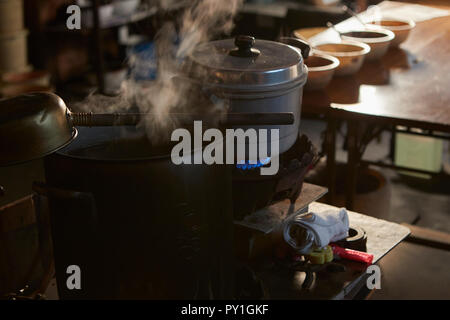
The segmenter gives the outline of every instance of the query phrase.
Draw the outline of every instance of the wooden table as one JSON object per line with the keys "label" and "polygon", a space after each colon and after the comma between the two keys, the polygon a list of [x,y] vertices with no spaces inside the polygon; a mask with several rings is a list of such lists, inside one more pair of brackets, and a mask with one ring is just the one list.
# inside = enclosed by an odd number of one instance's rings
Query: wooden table
{"label": "wooden table", "polygon": [[[325,91],[317,92],[304,92],[303,110],[308,113],[325,113],[329,119],[327,141],[330,198],[334,197],[334,150],[336,123],[337,119],[342,119],[348,122],[348,160],[347,207],[352,208],[356,182],[356,167],[362,155],[363,143],[361,139],[361,125],[370,126],[389,126],[394,128],[398,125],[423,129],[432,135],[438,132],[450,133],[450,16],[447,16],[417,23],[407,40],[398,48],[391,48],[384,58],[376,62],[366,62],[355,76],[335,77]],[[450,2],[442,0],[408,1],[450,10]],[[321,35],[322,39],[328,38],[334,41],[337,34],[330,30],[325,34]],[[360,28],[357,21],[353,18],[341,23],[348,27],[352,25]]]}

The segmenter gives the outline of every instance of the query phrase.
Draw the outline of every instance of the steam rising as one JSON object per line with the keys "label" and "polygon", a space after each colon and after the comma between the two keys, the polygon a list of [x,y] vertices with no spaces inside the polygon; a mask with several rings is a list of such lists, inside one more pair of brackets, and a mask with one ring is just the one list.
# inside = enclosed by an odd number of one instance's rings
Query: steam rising
{"label": "steam rising", "polygon": [[[156,35],[155,40],[157,50],[158,70],[156,80],[149,82],[136,82],[130,79],[122,84],[121,94],[116,97],[107,97],[99,95],[90,95],[79,107],[85,110],[98,113],[121,112],[128,110],[134,105],[138,107],[140,112],[149,114],[144,119],[145,128],[152,141],[167,137],[179,123],[179,119],[169,116],[174,112],[180,113],[195,112],[198,107],[208,103],[196,94],[200,90],[192,82],[179,76],[182,63],[200,43],[208,41],[217,36],[230,33],[233,26],[233,17],[243,0],[157,0],[157,5],[162,11],[177,8],[182,10],[178,20],[165,23]],[[224,102],[215,101],[207,111],[219,116],[223,114],[227,107]]]}

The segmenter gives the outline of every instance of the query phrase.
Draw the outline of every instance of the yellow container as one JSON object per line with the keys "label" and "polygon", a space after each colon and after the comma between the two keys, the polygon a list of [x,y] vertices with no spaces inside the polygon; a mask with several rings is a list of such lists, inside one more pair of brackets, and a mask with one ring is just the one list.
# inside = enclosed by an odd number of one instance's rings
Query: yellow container
{"label": "yellow container", "polygon": [[0,35],[5,34],[15,33],[21,31],[24,27],[23,0],[0,0]]}
{"label": "yellow container", "polygon": [[24,30],[15,33],[7,34],[0,34],[0,74],[10,72],[21,71],[26,69],[28,64],[27,61],[27,39],[28,31]]}

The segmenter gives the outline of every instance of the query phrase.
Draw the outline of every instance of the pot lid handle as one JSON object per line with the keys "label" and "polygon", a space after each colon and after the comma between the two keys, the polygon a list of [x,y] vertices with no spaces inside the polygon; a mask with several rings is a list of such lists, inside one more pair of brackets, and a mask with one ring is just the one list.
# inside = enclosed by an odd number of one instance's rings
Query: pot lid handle
{"label": "pot lid handle", "polygon": [[253,47],[255,43],[255,38],[251,36],[242,35],[238,35],[235,39],[235,44],[237,48],[233,49],[228,53],[232,56],[239,57],[251,58],[255,58],[259,56],[261,52],[257,49]]}
{"label": "pot lid handle", "polygon": [[280,42],[295,47],[301,50],[301,52],[303,59],[307,59],[310,53],[311,49],[311,47],[309,43],[305,41],[296,38],[288,37],[282,37],[277,40]]}

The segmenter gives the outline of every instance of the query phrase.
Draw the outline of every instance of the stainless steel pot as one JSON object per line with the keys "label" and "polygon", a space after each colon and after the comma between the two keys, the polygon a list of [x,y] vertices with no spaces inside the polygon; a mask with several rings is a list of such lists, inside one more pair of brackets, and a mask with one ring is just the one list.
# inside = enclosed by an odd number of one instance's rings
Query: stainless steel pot
{"label": "stainless steel pot", "polygon": [[[39,92],[19,96],[10,99],[0,100],[0,166],[4,166],[39,158],[56,151],[70,143],[76,138],[77,132],[75,126],[134,126],[141,122],[141,117],[151,117],[151,114],[122,113],[106,114],[72,113],[67,107],[62,99],[55,94]],[[294,115],[290,113],[241,113],[229,113],[222,119],[218,119],[212,115],[191,113],[172,113],[168,116],[184,125],[192,125],[194,120],[199,120],[216,125],[251,125],[276,124],[294,124]]]}
{"label": "stainless steel pot", "polygon": [[[304,64],[302,54],[307,57],[310,47],[302,40],[285,38],[280,42],[257,40],[249,36],[238,36],[235,40],[231,39],[215,41],[200,45],[190,56],[186,64],[186,69],[189,76],[201,82],[203,86],[220,98],[228,100],[231,112],[236,113],[269,112],[290,112],[294,114],[295,122],[290,125],[234,126],[245,130],[249,128],[262,129],[279,129],[279,149],[280,153],[287,151],[297,140],[299,131],[302,95],[307,78],[307,68]],[[273,142],[271,136],[268,141]]]}

